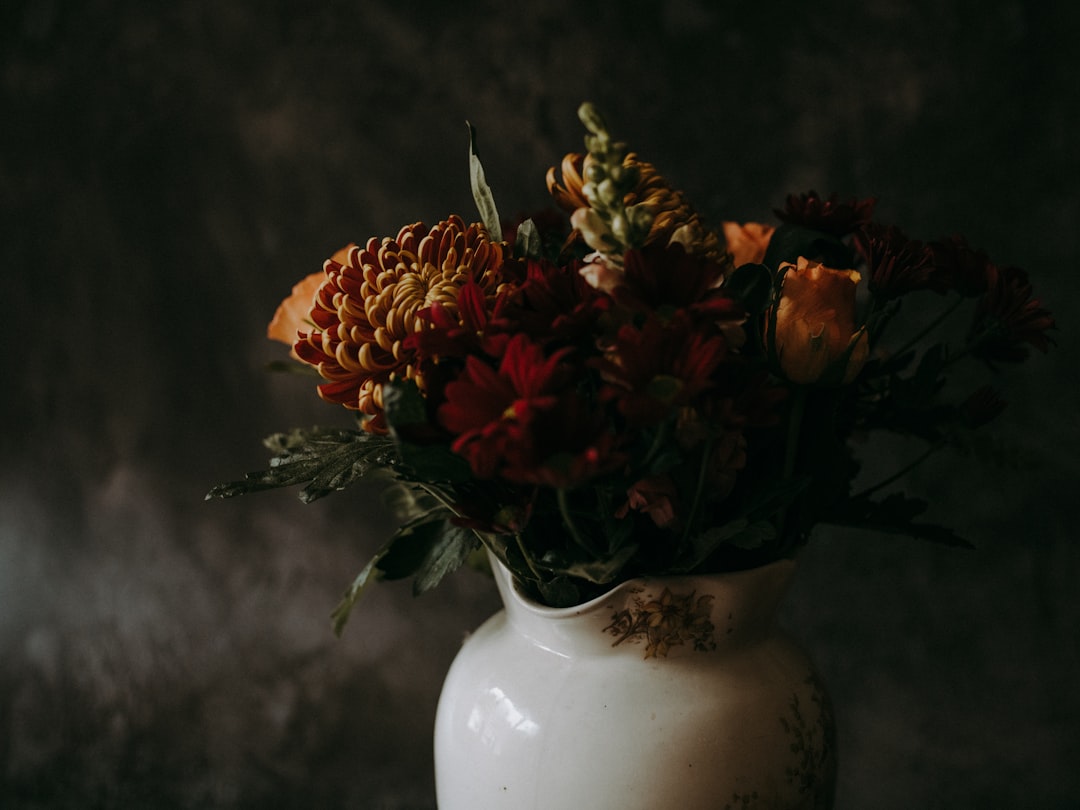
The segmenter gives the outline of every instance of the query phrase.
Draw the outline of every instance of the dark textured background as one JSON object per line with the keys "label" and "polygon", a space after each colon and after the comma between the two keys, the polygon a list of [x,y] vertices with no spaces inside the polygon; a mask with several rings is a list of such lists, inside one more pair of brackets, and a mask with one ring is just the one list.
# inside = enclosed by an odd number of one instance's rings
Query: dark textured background
{"label": "dark textured background", "polygon": [[[204,504],[207,486],[264,464],[261,436],[281,428],[348,418],[316,399],[307,383],[260,370],[279,350],[260,338],[266,321],[289,287],[344,243],[472,209],[466,170],[466,118],[479,128],[487,173],[506,214],[544,202],[543,170],[582,142],[575,110],[582,99],[598,101],[619,134],[688,191],[709,219],[764,219],[791,189],[879,196],[879,214],[924,239],[959,230],[1001,262],[1026,266],[1061,326],[1058,349],[1017,370],[1004,386],[1011,408],[993,430],[1002,445],[1016,447],[1017,470],[982,468],[948,457],[907,481],[981,548],[975,554],[923,546],[907,540],[822,532],[805,554],[784,618],[819,663],[835,696],[842,740],[838,808],[1075,807],[1080,800],[1080,665],[1077,527],[1077,262],[1080,3],[957,0],[726,4],[694,0],[600,4],[545,0],[527,3],[339,2],[6,0],[0,7],[0,294],[5,328],[0,363],[0,808],[431,808],[430,729],[440,681],[463,635],[496,607],[493,591],[469,572],[415,602],[404,585],[377,588],[340,642],[332,638],[326,618],[338,595],[390,528],[372,489],[304,508],[288,492]],[[881,467],[903,455],[891,449],[873,457]]]}

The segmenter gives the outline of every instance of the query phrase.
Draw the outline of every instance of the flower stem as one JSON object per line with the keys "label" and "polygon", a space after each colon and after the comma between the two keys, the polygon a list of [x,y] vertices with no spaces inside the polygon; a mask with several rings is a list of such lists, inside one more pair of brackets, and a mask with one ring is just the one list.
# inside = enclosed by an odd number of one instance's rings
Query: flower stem
{"label": "flower stem", "polygon": [[905,352],[913,347],[927,335],[942,323],[954,312],[962,305],[965,299],[960,296],[953,304],[943,311],[935,318],[914,336],[901,346],[901,348],[893,352],[893,355],[901,355]]}
{"label": "flower stem", "polygon": [[792,478],[797,457],[799,439],[805,408],[807,393],[805,387],[799,386],[795,390],[789,415],[786,447],[784,464],[782,476],[784,480]]}
{"label": "flower stem", "polygon": [[595,558],[599,556],[593,547],[586,540],[571,517],[565,489],[560,487],[556,491],[558,507],[563,521],[573,540],[584,550]]}
{"label": "flower stem", "polygon": [[707,478],[708,468],[715,440],[711,435],[705,442],[694,495],[684,528],[683,537],[683,545],[685,546],[695,525]]}
{"label": "flower stem", "polygon": [[[800,386],[795,389],[789,414],[786,446],[782,480],[787,481],[793,477],[797,459],[800,434],[806,405],[807,388]],[[779,516],[776,527],[781,549],[785,550],[792,544],[787,535],[787,526],[790,519],[792,508],[797,505],[800,498],[784,506]]]}

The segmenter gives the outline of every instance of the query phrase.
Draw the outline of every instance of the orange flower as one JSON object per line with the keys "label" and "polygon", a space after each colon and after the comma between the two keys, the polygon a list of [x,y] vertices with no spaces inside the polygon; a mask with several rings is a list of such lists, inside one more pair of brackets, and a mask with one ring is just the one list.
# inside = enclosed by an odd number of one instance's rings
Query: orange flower
{"label": "orange flower", "polygon": [[404,347],[405,338],[425,326],[418,313],[437,302],[455,318],[459,288],[472,277],[490,301],[494,299],[502,280],[504,245],[493,241],[479,223],[467,226],[455,215],[429,229],[420,222],[401,229],[396,238],[370,239],[363,249],[354,245],[324,263],[324,278],[314,298],[308,317],[313,328],[300,332],[294,348],[300,359],[316,367],[327,382],[318,388],[321,397],[372,417],[363,424],[368,431],[380,433],[387,429],[382,410],[382,385],[396,378],[420,379],[414,366],[415,350]]}
{"label": "orange flower", "polygon": [[[293,346],[300,332],[311,326],[310,314],[316,295],[326,278],[324,270],[309,275],[292,287],[291,295],[281,302],[267,328],[267,337],[289,345],[291,357],[299,359]],[[341,263],[355,245],[351,243],[334,254],[332,260]]]}
{"label": "orange flower", "polygon": [[865,327],[856,328],[854,321],[857,285],[861,277],[855,270],[834,270],[800,256],[796,264],[786,263],[779,266],[784,275],[781,299],[775,315],[775,328],[772,338],[783,374],[790,381],[803,384],[838,380],[847,383],[855,378],[868,357],[868,338]]}
{"label": "orange flower", "polygon": [[744,264],[755,263],[761,263],[765,256],[775,227],[753,222],[741,223],[726,221],[723,224],[723,233],[726,240],[728,252],[732,255],[734,267],[738,267]]}

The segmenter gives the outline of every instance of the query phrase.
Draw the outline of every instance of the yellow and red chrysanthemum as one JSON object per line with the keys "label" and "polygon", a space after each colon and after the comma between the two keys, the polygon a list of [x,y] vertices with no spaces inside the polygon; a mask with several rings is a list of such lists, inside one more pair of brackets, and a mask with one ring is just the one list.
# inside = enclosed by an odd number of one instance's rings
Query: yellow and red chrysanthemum
{"label": "yellow and red chrysanthemum", "polygon": [[[385,432],[386,426],[382,410],[382,385],[394,379],[419,379],[414,363],[415,351],[405,339],[425,326],[419,313],[436,303],[456,317],[458,292],[470,278],[478,284],[488,301],[493,301],[503,282],[504,244],[492,241],[482,224],[466,225],[460,217],[452,216],[431,228],[419,223],[403,227],[395,238],[370,239],[364,247],[352,245],[324,263],[324,278],[311,300],[307,327],[299,326],[293,350],[300,359],[316,367],[326,382],[318,387],[320,397],[371,417],[364,425],[370,432]],[[311,287],[300,284],[297,289],[305,295]]]}

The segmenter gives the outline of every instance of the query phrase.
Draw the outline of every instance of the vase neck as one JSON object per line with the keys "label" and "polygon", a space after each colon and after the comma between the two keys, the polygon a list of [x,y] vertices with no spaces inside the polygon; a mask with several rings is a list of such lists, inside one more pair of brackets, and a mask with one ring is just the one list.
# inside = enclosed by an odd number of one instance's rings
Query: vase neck
{"label": "vase neck", "polygon": [[793,560],[780,560],[755,569],[731,573],[638,578],[624,582],[605,594],[581,605],[565,608],[552,608],[540,605],[524,594],[506,568],[493,558],[492,565],[509,621],[533,642],[557,654],[569,656],[622,654],[647,658],[676,658],[697,654],[713,654],[762,640],[774,629],[776,613],[794,570]]}

